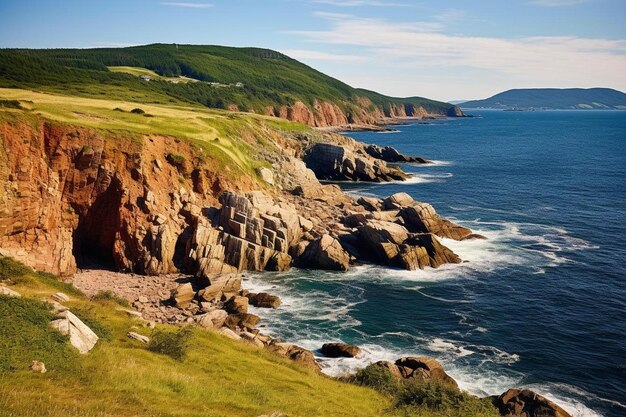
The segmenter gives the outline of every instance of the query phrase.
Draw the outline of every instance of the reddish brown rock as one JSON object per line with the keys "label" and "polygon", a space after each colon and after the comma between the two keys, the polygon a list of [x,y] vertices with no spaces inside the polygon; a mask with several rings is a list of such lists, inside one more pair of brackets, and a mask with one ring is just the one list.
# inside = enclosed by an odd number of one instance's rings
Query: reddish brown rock
{"label": "reddish brown rock", "polygon": [[510,389],[494,399],[494,405],[499,409],[501,416],[512,417],[572,417],[568,413],[555,403],[536,393],[527,389]]}
{"label": "reddish brown rock", "polygon": [[332,358],[346,357],[347,358],[353,358],[357,356],[361,353],[361,349],[356,346],[344,343],[325,343],[321,349],[321,353],[325,356]]}

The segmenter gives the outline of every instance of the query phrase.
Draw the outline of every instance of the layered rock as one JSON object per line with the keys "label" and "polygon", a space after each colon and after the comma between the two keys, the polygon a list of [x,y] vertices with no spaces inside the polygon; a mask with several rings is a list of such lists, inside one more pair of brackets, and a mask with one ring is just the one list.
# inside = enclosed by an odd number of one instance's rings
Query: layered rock
{"label": "layered rock", "polygon": [[381,160],[373,158],[365,153],[357,153],[345,146],[326,143],[317,143],[307,150],[303,158],[308,168],[312,170],[319,179],[330,180],[364,181],[375,182],[398,180],[404,180],[408,177],[398,168],[387,166],[385,162]]}

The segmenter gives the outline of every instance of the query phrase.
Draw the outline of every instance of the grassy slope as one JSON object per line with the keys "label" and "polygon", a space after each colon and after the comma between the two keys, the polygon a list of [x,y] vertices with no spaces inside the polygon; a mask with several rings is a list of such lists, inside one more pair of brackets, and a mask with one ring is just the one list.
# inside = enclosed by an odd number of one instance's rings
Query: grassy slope
{"label": "grassy slope", "polygon": [[[6,49],[0,51],[0,87],[36,88],[54,92],[64,91],[74,95],[97,96],[145,102],[193,102],[212,107],[224,107],[232,103],[238,105],[240,109],[253,109],[258,112],[263,112],[266,106],[288,105],[298,100],[311,105],[315,99],[332,101],[348,112],[355,102],[357,96],[369,96],[380,108],[388,108],[391,103],[398,105],[411,104],[425,107],[429,109],[444,112],[452,106],[448,104],[416,97],[403,99],[388,97],[375,93],[356,89],[275,51],[255,48],[236,48],[216,46],[175,45],[155,44],[145,46],[125,48],[27,50]],[[164,77],[184,76],[208,82],[233,83],[241,82],[245,84],[244,88],[216,88],[204,83],[186,83],[174,84],[166,81],[146,82],[140,81],[136,74],[109,71],[107,67],[122,67],[146,68]]]}
{"label": "grassy slope", "polygon": [[[277,130],[299,132],[310,130],[306,126],[269,117],[207,109],[196,105],[170,105],[149,104],[127,101],[75,97],[35,92],[21,89],[0,89],[0,100],[19,100],[23,109],[14,109],[0,106],[0,121],[21,118],[42,118],[65,124],[88,127],[140,138],[145,135],[169,135],[190,141],[199,148],[197,154],[218,160],[222,165],[233,168],[233,172],[254,175],[254,169],[264,163],[255,158],[260,145],[269,150],[275,149],[269,138],[263,136],[267,130]],[[252,135],[259,141],[254,146],[241,139],[245,135]],[[129,112],[135,108],[140,108],[152,117]]]}
{"label": "grassy slope", "polygon": [[[131,320],[114,301],[90,301],[47,275],[15,271],[3,274],[18,283],[11,287],[24,295],[22,299],[0,298],[0,417],[56,416],[252,416],[279,411],[294,416],[385,416],[384,409],[390,406],[390,399],[369,389],[339,382],[313,373],[287,360],[245,344],[233,341],[211,332],[199,329],[193,331],[192,346],[187,358],[179,362],[169,357],[148,351],[145,346],[126,338],[126,333],[136,327],[135,331],[148,335],[152,332],[140,322]],[[73,298],[66,304],[102,337],[90,355],[78,356],[63,337],[47,326],[51,315],[38,300],[62,289]],[[44,360],[49,371],[45,374],[35,374],[27,370],[31,360]],[[0,275],[7,266],[6,258],[0,258]]]}

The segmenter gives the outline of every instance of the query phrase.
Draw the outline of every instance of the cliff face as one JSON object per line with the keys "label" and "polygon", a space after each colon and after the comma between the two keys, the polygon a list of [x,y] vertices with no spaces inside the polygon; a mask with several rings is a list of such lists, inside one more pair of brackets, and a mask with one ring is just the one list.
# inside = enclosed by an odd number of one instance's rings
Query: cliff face
{"label": "cliff face", "polygon": [[386,111],[376,106],[368,97],[359,97],[356,101],[356,105],[350,106],[351,112],[342,110],[337,104],[326,101],[315,101],[311,108],[299,100],[290,106],[283,106],[276,108],[271,106],[265,107],[265,114],[267,115],[281,118],[315,127],[323,127],[344,126],[349,124],[364,125],[371,125],[379,123],[384,123],[385,119],[409,117],[419,118],[436,117],[459,117],[464,115],[457,106],[444,111],[432,113],[422,107],[418,107],[410,104],[404,105],[393,104]]}

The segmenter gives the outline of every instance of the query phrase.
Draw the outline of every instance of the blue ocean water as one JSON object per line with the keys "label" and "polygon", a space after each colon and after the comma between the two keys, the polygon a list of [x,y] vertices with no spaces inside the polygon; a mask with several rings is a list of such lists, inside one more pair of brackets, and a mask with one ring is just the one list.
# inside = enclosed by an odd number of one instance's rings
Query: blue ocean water
{"label": "blue ocean water", "polygon": [[408,182],[377,185],[358,184],[345,187],[351,194],[384,196],[404,190],[417,200],[430,202],[439,213],[488,236],[488,241],[444,242],[467,262],[460,265],[410,272],[367,266],[358,267],[346,274],[294,270],[288,273],[247,275],[247,286],[255,290],[265,290],[281,295],[285,304],[278,310],[257,310],[268,332],[311,349],[319,349],[322,343],[341,340],[361,346],[366,351],[362,358],[323,360],[325,372],[336,375],[380,359],[394,359],[403,354],[426,354],[439,358],[462,387],[478,395],[498,394],[513,386],[527,386],[559,402],[575,416],[599,415],[614,416],[626,414],[626,112],[594,111],[513,112],[481,111],[479,118],[444,120],[400,126],[397,133],[356,132],[349,135],[365,142],[393,146],[407,154],[423,156],[436,161],[433,166],[403,165],[404,170],[416,175]]}

